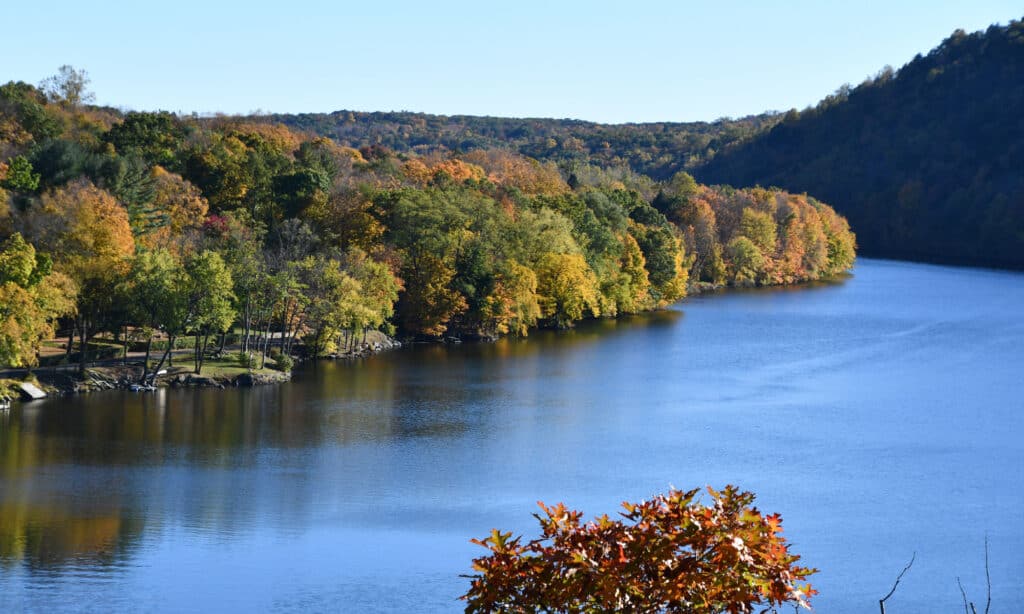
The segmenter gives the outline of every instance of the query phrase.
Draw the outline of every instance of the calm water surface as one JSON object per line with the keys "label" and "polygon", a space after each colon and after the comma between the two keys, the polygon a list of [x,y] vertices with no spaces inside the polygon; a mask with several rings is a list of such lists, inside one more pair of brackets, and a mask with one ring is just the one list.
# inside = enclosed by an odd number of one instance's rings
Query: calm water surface
{"label": "calm water surface", "polygon": [[783,513],[787,534],[806,563],[819,568],[817,612],[870,612],[914,551],[918,559],[889,603],[889,612],[956,611],[960,606],[957,575],[975,600],[984,601],[984,538],[990,537],[994,613],[1016,611],[1024,601],[1024,401],[1024,275],[864,260],[845,282],[793,290],[742,292],[690,299],[675,311],[483,345],[417,346],[352,363],[306,366],[290,385],[249,391],[168,390],[148,395],[115,392],[22,405],[0,417],[0,612],[111,611],[458,611],[471,558],[483,550],[467,542],[496,526],[534,534],[535,500],[564,501],[593,515],[668,488],[733,483],[758,493],[761,509]]}

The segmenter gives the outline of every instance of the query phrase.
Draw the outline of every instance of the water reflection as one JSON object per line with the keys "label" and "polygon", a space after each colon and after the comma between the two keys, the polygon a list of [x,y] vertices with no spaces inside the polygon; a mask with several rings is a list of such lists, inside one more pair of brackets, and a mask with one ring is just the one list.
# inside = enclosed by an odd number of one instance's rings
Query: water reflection
{"label": "water reflection", "polygon": [[[167,390],[154,394],[108,393],[22,405],[0,416],[0,611],[88,610],[96,602],[111,610],[237,611],[296,610],[458,611],[468,561],[478,550],[466,541],[497,526],[531,533],[536,500],[563,501],[591,512],[612,511],[623,498],[643,498],[666,487],[736,482],[757,492],[763,508],[784,513],[788,532],[809,564],[823,568],[818,611],[861,612],[913,549],[922,554],[900,591],[901,611],[945,611],[957,605],[935,607],[938,577],[959,572],[969,587],[979,582],[962,563],[963,553],[990,533],[993,569],[1020,570],[1024,538],[1017,529],[1024,483],[1021,467],[1024,414],[1016,384],[1022,362],[1024,277],[1020,275],[868,261],[847,281],[796,290],[738,292],[693,298],[680,310],[582,325],[575,330],[482,344],[420,345],[349,363],[306,364],[289,385],[241,390]],[[993,586],[999,604],[1024,601],[1024,583],[1010,573]]]}
{"label": "water reflection", "polygon": [[139,542],[145,524],[137,517],[124,514],[124,509],[118,501],[108,501],[101,506],[89,505],[84,509],[70,509],[64,504],[53,506],[41,505],[24,501],[5,501],[0,507],[0,569],[22,563],[32,570],[47,571],[73,564],[95,566],[101,569],[129,556]]}
{"label": "water reflection", "polygon": [[20,405],[0,417],[0,563],[8,568],[21,562],[31,569],[50,569],[64,565],[106,565],[135,552],[144,530],[161,531],[166,517],[193,529],[224,535],[237,534],[273,516],[279,525],[301,524],[318,487],[310,478],[310,466],[315,467],[324,450],[336,446],[396,443],[407,438],[463,438],[469,429],[488,428],[479,422],[488,416],[466,408],[501,405],[510,385],[517,386],[550,372],[561,359],[624,331],[675,326],[683,312],[672,310],[648,315],[588,323],[568,332],[539,331],[527,338],[454,346],[420,344],[386,355],[345,363],[310,363],[299,372],[293,385],[224,391],[163,389],[151,394],[115,392]]}

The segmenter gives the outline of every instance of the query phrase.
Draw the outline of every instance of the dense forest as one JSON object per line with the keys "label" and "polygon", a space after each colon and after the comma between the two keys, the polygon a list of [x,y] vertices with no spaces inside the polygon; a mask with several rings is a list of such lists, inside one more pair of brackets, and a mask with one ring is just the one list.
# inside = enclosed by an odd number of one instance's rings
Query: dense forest
{"label": "dense forest", "polygon": [[167,340],[155,368],[162,366],[175,342],[190,337],[198,373],[210,346],[224,348],[224,331],[237,333],[243,362],[263,365],[272,346],[279,356],[331,354],[371,328],[411,338],[492,338],[541,326],[566,327],[583,318],[610,317],[662,307],[681,299],[692,286],[783,284],[828,277],[851,267],[855,240],[844,218],[813,198],[774,190],[700,186],[682,171],[662,184],[624,169],[607,171],[590,164],[573,165],[571,172],[506,149],[477,149],[467,152],[398,152],[380,145],[353,148],[261,119],[227,117],[201,120],[165,113],[125,113],[89,105],[86,73],[62,66],[60,74],[36,87],[16,81],[0,86],[0,276],[0,365],[33,365],[41,342],[62,329],[69,358],[76,338],[83,371],[89,360],[89,341],[102,334],[145,344],[147,360],[154,335]]}
{"label": "dense forest", "polygon": [[568,119],[529,119],[465,116],[445,116],[406,112],[363,112],[342,110],[328,114],[274,114],[254,118],[287,126],[330,138],[343,145],[355,148],[380,145],[398,152],[431,153],[463,153],[479,149],[505,149],[542,161],[557,162],[562,169],[591,164],[606,168],[626,168],[660,181],[669,180],[675,173],[698,167],[728,145],[740,142],[773,126],[783,116],[772,112],[737,119],[723,118],[712,122],[620,124],[604,124]]}
{"label": "dense forest", "polygon": [[844,87],[812,109],[790,113],[768,131],[722,151],[693,173],[702,180],[747,185],[774,185],[815,194],[836,206],[858,231],[858,239],[865,253],[891,257],[1024,268],[1024,21],[969,34],[957,31],[926,56],[918,56],[897,71],[888,70],[854,88]]}
{"label": "dense forest", "polygon": [[329,138],[353,148],[381,145],[398,152],[460,154],[482,149],[505,149],[542,161],[554,161],[565,174],[594,165],[610,173],[638,174],[663,182],[682,170],[709,184],[778,186],[791,191],[811,193],[834,205],[856,227],[863,252],[875,256],[1024,268],[1024,58],[1024,25],[1013,22],[970,35],[959,30],[926,56],[919,56],[898,71],[886,68],[857,87],[843,86],[810,109],[706,122],[605,125],[572,120],[442,116],[403,112],[379,113],[340,111],[329,114],[269,115],[252,120],[279,123]]}

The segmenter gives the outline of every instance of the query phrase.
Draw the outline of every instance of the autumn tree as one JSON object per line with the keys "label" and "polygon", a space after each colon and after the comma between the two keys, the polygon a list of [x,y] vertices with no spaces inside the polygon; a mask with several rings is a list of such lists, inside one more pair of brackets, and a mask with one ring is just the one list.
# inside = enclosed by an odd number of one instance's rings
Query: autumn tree
{"label": "autumn tree", "polygon": [[52,337],[56,318],[73,313],[76,288],[71,280],[62,274],[52,271],[49,257],[36,251],[21,235],[16,233],[0,244],[0,364],[16,367],[23,366],[30,368],[38,364],[38,351],[42,340]]}
{"label": "autumn tree", "polygon": [[638,503],[623,502],[619,520],[604,515],[584,524],[581,513],[559,504],[551,507],[539,502],[541,536],[529,541],[495,529],[489,537],[472,541],[488,550],[488,554],[474,559],[470,590],[461,598],[466,601],[466,612],[676,612],[682,614],[707,614],[752,612],[756,606],[766,612],[787,604],[810,609],[809,600],[817,591],[803,581],[817,570],[797,565],[800,557],[792,553],[782,534],[782,520],[778,514],[764,515],[753,505],[755,496],[729,485],[719,492],[708,487],[709,503],[703,503],[697,490],[685,491],[673,490]]}
{"label": "autumn tree", "polygon": [[753,242],[763,255],[772,255],[775,251],[777,226],[771,214],[748,207],[743,209],[740,224],[740,234]]}
{"label": "autumn tree", "polygon": [[745,236],[739,236],[732,240],[726,247],[726,253],[728,257],[731,282],[738,285],[753,285],[762,279],[765,266],[765,258],[755,243]]}
{"label": "autumn tree", "polygon": [[342,330],[351,330],[367,325],[374,315],[360,299],[362,291],[361,283],[346,272],[338,259],[317,255],[308,257],[297,265],[298,277],[303,289],[303,300],[301,304],[301,314],[295,328],[310,330],[307,339],[311,354],[315,356],[327,352]]}
{"label": "autumn tree", "polygon": [[600,315],[600,304],[598,283],[596,277],[581,254],[563,254],[547,253],[537,263],[537,286],[538,302],[541,308],[542,316],[558,327],[564,328],[585,317],[596,317]]}
{"label": "autumn tree", "polygon": [[482,310],[485,334],[513,334],[519,336],[526,336],[529,330],[535,326],[543,314],[539,301],[537,276],[535,272],[511,259],[497,273],[493,292],[486,297]]}
{"label": "autumn tree", "polygon": [[352,247],[344,255],[343,261],[345,269],[359,284],[359,301],[365,317],[360,323],[366,328],[377,329],[385,325],[394,314],[394,308],[402,288],[401,284],[386,264],[373,259],[361,249]]}
{"label": "autumn tree", "polygon": [[411,333],[431,337],[441,337],[447,330],[450,319],[467,308],[466,299],[450,286],[457,272],[440,257],[422,250],[418,250],[408,255],[402,270],[402,276],[404,288],[399,296],[400,322],[403,329]]}
{"label": "autumn tree", "polygon": [[97,332],[107,314],[112,310],[116,296],[116,288],[128,270],[135,245],[126,209],[107,192],[86,181],[77,181],[65,187],[48,192],[41,197],[39,202],[25,212],[20,220],[21,227],[34,243],[54,255],[55,269],[68,275],[78,286],[76,325],[81,343],[80,368],[83,373],[88,361],[88,342]]}
{"label": "autumn tree", "polygon": [[152,183],[152,193],[146,208],[150,214],[149,224],[143,227],[135,226],[135,230],[138,242],[144,247],[153,248],[159,247],[172,248],[174,242],[190,231],[198,230],[205,223],[208,210],[208,202],[202,196],[198,188],[177,174],[169,172],[160,166],[155,166],[149,173]]}

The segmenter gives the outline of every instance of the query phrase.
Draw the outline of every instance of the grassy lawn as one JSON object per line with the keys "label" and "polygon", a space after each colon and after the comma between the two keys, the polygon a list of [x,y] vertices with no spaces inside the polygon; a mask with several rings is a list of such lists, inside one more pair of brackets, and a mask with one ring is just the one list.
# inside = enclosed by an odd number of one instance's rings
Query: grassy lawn
{"label": "grassy lawn", "polygon": [[[221,377],[235,377],[244,373],[265,374],[272,374],[279,372],[272,368],[275,364],[274,360],[268,357],[265,368],[261,369],[257,368],[251,370],[241,365],[236,355],[231,355],[218,359],[208,358],[203,363],[201,376],[216,378]],[[189,356],[189,361],[185,362],[180,360],[176,361],[175,372],[180,367],[184,368],[183,373],[191,373],[193,364]]]}

